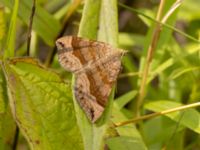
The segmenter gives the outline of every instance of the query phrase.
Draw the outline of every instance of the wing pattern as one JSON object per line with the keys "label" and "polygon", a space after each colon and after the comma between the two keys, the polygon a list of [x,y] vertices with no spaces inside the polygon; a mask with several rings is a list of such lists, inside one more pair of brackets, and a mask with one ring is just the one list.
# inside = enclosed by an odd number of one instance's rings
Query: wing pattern
{"label": "wing pattern", "polygon": [[85,112],[88,118],[93,122],[94,122],[100,118],[103,112],[106,105],[113,86],[117,78],[121,68],[121,57],[124,53],[123,50],[113,48],[113,47],[105,43],[96,41],[88,40],[79,37],[67,36],[68,37],[63,37],[57,40],[56,42],[58,49],[58,56],[60,64],[67,70],[75,74],[75,81],[74,92],[76,99],[82,108]]}

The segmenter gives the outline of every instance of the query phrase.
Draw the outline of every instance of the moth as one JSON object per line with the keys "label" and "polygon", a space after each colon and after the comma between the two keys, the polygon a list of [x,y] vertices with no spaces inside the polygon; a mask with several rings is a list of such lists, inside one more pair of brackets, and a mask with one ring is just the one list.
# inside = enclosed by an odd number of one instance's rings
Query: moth
{"label": "moth", "polygon": [[75,83],[73,88],[75,97],[78,102],[80,106],[84,111],[89,119],[92,123],[96,122],[101,116],[106,106],[110,94],[112,89],[112,87],[116,80],[121,69],[121,58],[125,51],[121,49],[117,49],[106,43],[92,40],[85,39],[80,37],[70,36],[66,36],[57,40],[56,43],[58,50],[58,59],[62,67],[68,71],[73,73],[75,77]]}

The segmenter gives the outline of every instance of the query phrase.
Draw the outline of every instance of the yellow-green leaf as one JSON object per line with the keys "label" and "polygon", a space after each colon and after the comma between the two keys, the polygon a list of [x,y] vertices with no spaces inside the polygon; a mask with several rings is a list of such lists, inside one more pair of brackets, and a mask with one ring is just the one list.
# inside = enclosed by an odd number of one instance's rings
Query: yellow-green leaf
{"label": "yellow-green leaf", "polygon": [[31,59],[15,59],[17,60],[8,61],[3,63],[4,72],[7,78],[10,102],[12,113],[21,131],[27,140],[31,148],[35,150],[41,150],[43,149],[48,150],[73,149],[71,150],[83,149],[82,142],[82,138],[79,131],[76,121],[73,103],[72,101],[71,90],[69,86],[62,81],[58,75],[41,67]]}

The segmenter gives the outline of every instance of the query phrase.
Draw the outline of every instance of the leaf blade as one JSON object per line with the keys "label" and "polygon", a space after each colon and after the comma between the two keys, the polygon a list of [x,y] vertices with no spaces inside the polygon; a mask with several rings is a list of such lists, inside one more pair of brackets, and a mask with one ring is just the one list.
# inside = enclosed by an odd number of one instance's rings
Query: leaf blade
{"label": "leaf blade", "polygon": [[59,76],[51,72],[46,70],[35,64],[30,61],[29,62],[17,60],[13,62],[12,61],[4,63],[4,68],[8,83],[9,87],[10,95],[10,103],[13,115],[21,131],[25,137],[28,141],[31,149],[45,149],[49,150],[54,149],[62,149],[68,147],[72,149],[82,149],[82,142],[79,130],[76,124],[75,114],[73,105],[71,97],[70,87],[63,83]]}

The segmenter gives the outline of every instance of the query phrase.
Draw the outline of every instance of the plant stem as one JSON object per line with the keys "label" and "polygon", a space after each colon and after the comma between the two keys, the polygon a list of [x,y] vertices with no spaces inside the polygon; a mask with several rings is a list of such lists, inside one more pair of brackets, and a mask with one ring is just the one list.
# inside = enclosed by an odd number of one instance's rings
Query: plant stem
{"label": "plant stem", "polygon": [[17,148],[18,139],[19,135],[19,130],[18,126],[16,126],[15,135],[12,147],[12,150],[16,150]]}
{"label": "plant stem", "polygon": [[163,10],[164,4],[165,4],[165,0],[161,0],[158,11],[156,19],[158,21],[156,24],[156,26],[153,32],[152,40],[150,44],[147,52],[147,56],[146,61],[143,72],[142,73],[141,86],[140,86],[138,98],[136,102],[136,116],[139,116],[140,106],[142,105],[145,95],[145,91],[147,79],[149,73],[149,69],[153,56],[155,50],[160,36],[160,33],[162,29],[162,25],[159,23],[158,22],[160,22]]}
{"label": "plant stem", "polygon": [[[200,43],[200,41],[192,36],[188,34],[187,34],[184,32],[166,23],[161,23],[165,21],[165,17],[164,20],[162,18],[162,22],[160,21],[155,20],[155,19],[148,16],[142,12],[138,10],[125,5],[121,3],[117,3],[120,4],[118,5],[130,11],[135,13],[136,12],[137,14],[142,16],[154,22],[162,24],[162,26],[163,26],[169,29],[174,31],[174,32],[178,33],[183,36],[184,36],[189,39],[194,41],[195,42]],[[181,1],[177,2],[177,4],[176,8],[180,5]]]}
{"label": "plant stem", "polygon": [[33,0],[32,10],[31,13],[29,21],[29,24],[27,38],[27,56],[31,55],[30,54],[30,50],[31,36],[32,28],[33,20],[35,12],[35,7],[36,9],[35,5],[35,1],[37,0]]}
{"label": "plant stem", "polygon": [[125,125],[132,123],[135,123],[139,121],[148,119],[163,115],[164,115],[174,112],[187,109],[196,107],[200,106],[200,102],[195,103],[191,104],[190,104],[174,108],[166,110],[159,112],[154,113],[142,116],[134,119],[130,119],[130,120],[118,123],[115,124],[115,127],[117,127]]}

